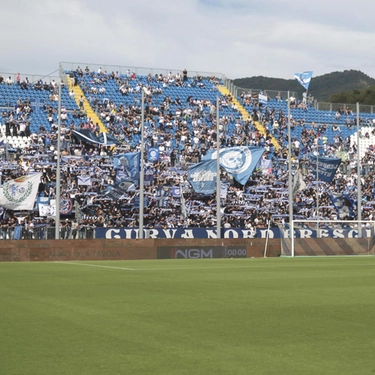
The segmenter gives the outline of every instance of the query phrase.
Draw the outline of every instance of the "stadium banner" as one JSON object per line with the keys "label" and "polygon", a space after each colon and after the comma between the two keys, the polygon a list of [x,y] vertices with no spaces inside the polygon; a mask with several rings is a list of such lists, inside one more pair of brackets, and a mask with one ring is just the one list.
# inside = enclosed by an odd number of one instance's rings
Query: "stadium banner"
{"label": "stadium banner", "polygon": [[[166,229],[160,228],[144,229],[144,238],[157,239],[216,239],[216,228],[178,228]],[[244,228],[221,228],[221,238],[226,239],[263,239],[267,238],[268,228],[258,228],[255,230],[251,230]],[[134,227],[124,228],[107,228],[99,227],[95,229],[95,238],[100,239],[134,239],[138,238],[139,228]],[[319,237],[324,238],[332,238],[336,239],[349,238],[358,238],[358,229],[347,227],[349,228],[323,228],[319,229]],[[309,228],[301,228],[293,230],[296,238],[317,238],[317,230]],[[269,238],[281,238],[281,233],[280,228],[269,228]],[[372,228],[363,228],[361,237],[372,238],[373,232]],[[285,239],[289,236],[289,231],[287,228],[284,232]]]}
{"label": "stadium banner", "polygon": [[19,177],[13,180],[8,181],[3,184],[0,189],[0,205],[5,208],[12,210],[33,210],[35,203],[41,176],[42,176],[42,173],[35,173],[28,175]]}
{"label": "stadium banner", "polygon": [[310,163],[311,173],[316,175],[317,180],[320,180],[324,182],[329,183],[332,181],[341,162],[341,158],[331,158],[313,155],[314,154],[310,154]]}
{"label": "stadium banner", "polygon": [[[323,227],[319,228],[319,234],[317,230],[309,227],[301,228],[294,228],[294,237],[306,239],[310,238],[315,239],[317,238],[326,239],[330,238],[335,239],[344,239],[363,238],[367,238],[371,239],[374,234],[374,229],[370,227],[361,228],[361,235],[359,237],[358,228],[353,228],[348,225],[344,228],[325,228]],[[290,238],[290,230],[286,224],[285,229],[282,235],[280,231],[280,236],[283,236],[283,238]]]}
{"label": "stadium banner", "polygon": [[245,246],[229,246],[231,247],[223,246],[164,246],[157,248],[157,259],[192,259],[215,258],[247,258],[247,250]]}
{"label": "stadium banner", "polygon": [[[216,239],[216,228],[201,228],[196,227],[192,228],[178,228],[166,229],[160,228],[144,229],[144,238],[161,239],[192,239],[197,238]],[[110,239],[134,239],[138,238],[139,228],[107,228],[99,227],[95,229],[95,238]],[[267,238],[267,228],[257,228],[256,231],[243,228],[226,228],[228,229],[221,228],[221,238],[238,238],[242,239],[249,238]],[[269,234],[269,238],[280,238],[280,229],[275,227],[276,228],[270,228]]]}
{"label": "stadium banner", "polygon": [[346,194],[340,193],[335,194],[331,193],[333,194],[329,194],[329,196],[332,202],[336,209],[339,218],[344,220],[347,219],[354,219],[355,215],[355,204],[353,200]]}
{"label": "stadium banner", "polygon": [[[262,156],[265,150],[265,148],[249,146],[239,146],[220,149],[220,166],[235,179],[241,184],[245,185]],[[203,161],[208,160],[216,160],[217,156],[217,150],[212,150],[205,155],[202,159]]]}
{"label": "stadium banner", "polygon": [[121,179],[136,179],[139,177],[140,169],[140,152],[136,152],[132,153],[119,154],[114,156],[114,169],[122,171]]}

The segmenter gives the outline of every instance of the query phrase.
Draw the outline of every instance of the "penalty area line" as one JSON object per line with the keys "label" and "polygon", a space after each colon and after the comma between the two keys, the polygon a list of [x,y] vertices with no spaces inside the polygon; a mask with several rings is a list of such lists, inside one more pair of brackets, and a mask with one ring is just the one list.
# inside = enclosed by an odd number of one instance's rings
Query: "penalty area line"
{"label": "penalty area line", "polygon": [[130,271],[134,271],[137,269],[132,268],[118,267],[114,266],[110,266],[91,264],[74,262],[70,261],[65,261],[67,262],[55,262],[58,263],[69,265],[83,266],[90,267],[102,268],[113,269],[123,270]]}

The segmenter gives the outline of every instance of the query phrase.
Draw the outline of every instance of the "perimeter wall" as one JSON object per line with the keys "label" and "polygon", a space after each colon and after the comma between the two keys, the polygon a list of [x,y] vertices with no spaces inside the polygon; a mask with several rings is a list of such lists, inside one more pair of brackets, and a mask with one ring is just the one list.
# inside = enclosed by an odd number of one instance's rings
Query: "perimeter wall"
{"label": "perimeter wall", "polygon": [[[136,260],[147,259],[222,258],[227,257],[240,258],[263,257],[267,239],[134,239],[101,239],[89,240],[8,240],[0,241],[0,262],[9,261],[62,261],[85,260]],[[267,246],[267,256],[280,256],[280,239],[269,239]]]}
{"label": "perimeter wall", "polygon": [[[6,240],[0,241],[0,262],[35,261],[64,261],[87,260],[131,260],[154,259],[188,259],[211,258],[242,258],[263,257],[267,245],[267,257],[276,257],[281,255],[281,238],[270,238],[266,246],[266,239],[253,239],[123,239],[48,240]],[[373,238],[309,238],[295,240],[295,256],[362,255],[375,255],[375,243]],[[291,255],[286,250],[285,255]]]}

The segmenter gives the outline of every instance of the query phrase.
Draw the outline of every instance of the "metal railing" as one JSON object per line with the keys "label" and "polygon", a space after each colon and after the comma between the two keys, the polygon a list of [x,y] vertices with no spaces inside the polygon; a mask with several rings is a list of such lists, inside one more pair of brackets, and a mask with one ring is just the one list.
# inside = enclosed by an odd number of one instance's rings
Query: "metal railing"
{"label": "metal railing", "polygon": [[[28,239],[45,240],[56,239],[55,232],[55,227],[51,226],[39,226],[41,227],[36,227],[30,230],[25,228],[21,228],[18,236],[15,227],[4,227],[0,228],[0,240],[7,240],[20,239],[18,240]],[[95,239],[95,227],[87,226],[83,226],[76,229],[68,229],[60,228],[59,234],[59,238],[63,240],[68,239]]]}
{"label": "metal railing", "polygon": [[[233,84],[233,81],[229,79],[225,79],[224,84],[228,89],[235,97],[239,97],[243,92],[252,94],[254,93],[258,93],[262,91],[266,94],[271,98],[275,98],[279,95],[282,99],[286,99],[288,95],[288,91],[276,90],[267,90],[248,88],[242,88],[237,86]],[[355,113],[356,103],[341,103],[319,102],[314,99],[314,105],[313,105],[316,110],[336,112],[341,108],[345,111],[348,106]],[[365,114],[375,114],[375,105],[363,105],[359,104],[359,112]],[[290,91],[289,94],[299,99],[298,95],[295,91]]]}
{"label": "metal railing", "polygon": [[[336,112],[341,108],[345,111],[348,106],[353,112],[354,113],[356,108],[356,104],[350,103],[337,103],[321,102],[317,102],[317,110],[321,110],[330,111]],[[361,105],[360,103],[359,108],[359,112],[362,113],[374,114],[375,112],[375,105]]]}
{"label": "metal railing", "polygon": [[[258,94],[261,92],[273,99],[279,96],[284,100],[286,100],[288,96],[288,91],[278,90],[266,90],[262,89],[246,88],[239,87],[235,85],[234,85],[233,81],[229,79],[225,79],[224,84],[227,88],[235,97],[239,97],[242,93]],[[297,97],[297,93],[293,91],[290,91],[289,94],[291,96]]]}
{"label": "metal railing", "polygon": [[[170,72],[174,75],[178,73],[182,75],[184,68],[180,69],[168,68],[162,68],[140,67],[128,66],[105,64],[101,64],[85,62],[60,62],[60,72],[62,67],[63,71],[75,71],[79,67],[84,71],[87,66],[91,72],[97,72],[100,67],[102,71],[110,74],[113,72],[117,72],[121,74],[125,74],[129,71],[138,75],[142,76],[146,76],[150,73],[153,77],[156,74],[163,74],[163,76],[167,76]],[[194,77],[198,76],[207,77],[215,77],[224,80],[226,75],[216,72],[194,71],[188,71],[188,77]]]}
{"label": "metal railing", "polygon": [[57,72],[56,71],[52,73],[47,75],[41,75],[22,73],[18,73],[10,72],[12,73],[6,72],[0,72],[0,77],[1,75],[4,79],[3,85],[5,83],[6,79],[11,78],[13,83],[17,83],[17,75],[20,74],[21,78],[21,83],[26,77],[29,79],[30,83],[34,83],[40,80],[49,83],[53,81],[58,82],[60,78],[59,79],[59,75],[53,75]]}

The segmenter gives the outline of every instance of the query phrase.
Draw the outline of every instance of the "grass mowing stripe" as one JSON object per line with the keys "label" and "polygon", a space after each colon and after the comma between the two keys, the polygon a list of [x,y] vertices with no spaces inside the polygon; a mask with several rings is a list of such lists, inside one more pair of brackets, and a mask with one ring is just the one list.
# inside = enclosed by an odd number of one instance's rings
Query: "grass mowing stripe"
{"label": "grass mowing stripe", "polygon": [[113,266],[109,266],[94,264],[90,264],[78,262],[68,261],[66,262],[54,262],[57,263],[65,264],[70,265],[68,264],[79,266],[95,267],[100,268],[105,268],[123,270],[133,271],[136,269],[132,268],[118,267]]}

